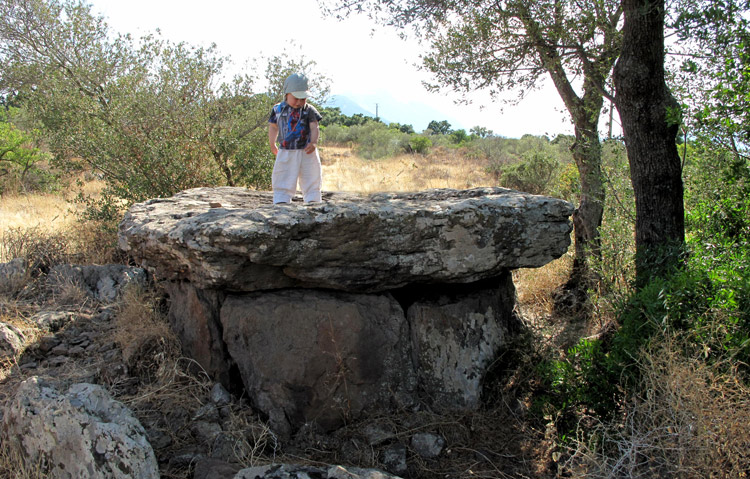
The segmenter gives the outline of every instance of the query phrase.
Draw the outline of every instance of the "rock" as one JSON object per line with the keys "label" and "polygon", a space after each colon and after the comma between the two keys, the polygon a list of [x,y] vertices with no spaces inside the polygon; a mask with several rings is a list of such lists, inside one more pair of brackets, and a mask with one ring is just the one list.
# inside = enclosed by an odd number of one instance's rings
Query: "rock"
{"label": "rock", "polygon": [[382,425],[378,424],[369,424],[364,427],[362,431],[370,446],[377,446],[391,440],[395,439],[397,436],[387,424]]}
{"label": "rock", "polygon": [[407,451],[406,446],[400,443],[389,445],[383,452],[382,462],[385,469],[390,472],[395,474],[402,475],[406,473],[408,469],[407,462]]}
{"label": "rock", "polygon": [[[295,287],[325,288],[356,292],[384,291],[415,283],[468,283],[495,276],[507,269],[541,266],[565,253],[570,243],[572,205],[562,200],[499,188],[479,188],[468,190],[433,190],[417,193],[358,195],[327,193],[324,202],[280,207],[272,205],[271,194],[232,187],[190,189],[166,199],[154,199],[131,207],[120,224],[119,243],[121,248],[161,279],[188,281],[200,289],[250,291]],[[210,208],[210,201],[221,202],[222,208]]]}
{"label": "rock", "polygon": [[131,267],[117,264],[103,265],[78,265],[62,264],[54,266],[48,275],[47,286],[54,290],[61,288],[65,284],[76,284],[83,288],[91,298],[107,303],[113,302],[123,288],[131,284],[145,286],[148,278],[144,268]]}
{"label": "rock", "polygon": [[15,357],[20,354],[23,350],[25,339],[23,333],[16,327],[10,324],[0,322],[0,359],[11,358]]}
{"label": "rock", "polygon": [[271,428],[279,434],[288,435],[307,422],[313,421],[327,430],[333,430],[370,407],[394,404],[403,407],[415,401],[416,380],[411,362],[408,330],[401,307],[390,295],[369,295],[313,290],[289,290],[228,296],[221,309],[223,336],[228,351],[237,366],[254,405],[268,415]]}
{"label": "rock", "polygon": [[6,263],[0,263],[0,294],[12,294],[18,291],[22,288],[28,277],[28,265],[25,259],[21,258],[16,258]]}
{"label": "rock", "polygon": [[196,462],[193,475],[193,479],[233,479],[237,473],[241,470],[241,467],[224,461],[212,458],[201,458]]}
{"label": "rock", "polygon": [[217,422],[220,420],[220,416],[219,411],[215,403],[207,403],[199,408],[192,419],[194,421],[199,420],[213,422]]}
{"label": "rock", "polygon": [[224,344],[222,328],[219,318],[222,303],[226,297],[225,293],[214,291],[204,291],[197,289],[188,282],[170,282],[164,284],[166,292],[170,298],[169,319],[173,330],[180,339],[183,349],[191,358],[195,359],[209,376],[229,389],[235,382],[237,378],[232,376],[231,372],[234,361],[229,355]]}
{"label": "rock", "polygon": [[238,472],[233,479],[289,479],[293,478],[306,479],[398,479],[398,477],[387,474],[380,471],[371,469],[347,468],[337,465],[326,468],[311,466],[284,464],[270,464],[272,465],[259,466],[243,469]]}
{"label": "rock", "polygon": [[475,409],[479,406],[483,379],[487,369],[496,356],[497,352],[510,343],[512,336],[522,327],[513,312],[515,291],[510,272],[492,281],[472,286],[472,291],[461,291],[458,287],[444,288],[432,288],[429,295],[420,297],[407,309],[407,321],[410,327],[420,389],[433,410],[444,412]]}
{"label": "rock", "polygon": [[155,456],[141,424],[123,404],[112,399],[103,387],[82,383],[72,385],[65,394],[61,394],[51,385],[36,377],[32,377],[20,385],[13,399],[7,407],[3,418],[2,439],[4,445],[12,446],[33,463],[44,459],[49,468],[50,477],[124,478],[159,479],[159,472]]}
{"label": "rock", "polygon": [[419,193],[360,195],[327,192],[324,203],[274,206],[270,194],[231,187],[190,189],[167,199],[152,200],[131,207],[120,225],[119,244],[131,257],[161,280],[170,298],[169,320],[186,353],[213,379],[238,396],[244,395],[266,416],[274,433],[287,438],[309,423],[328,432],[365,413],[410,407],[423,403],[439,412],[478,408],[485,369],[518,329],[511,268],[541,266],[565,253],[570,243],[572,205],[564,201],[500,188],[478,188],[470,190],[431,190]]}
{"label": "rock", "polygon": [[212,388],[210,392],[210,398],[213,404],[218,407],[222,407],[226,406],[230,404],[232,399],[230,393],[224,388],[222,384],[216,383]]}
{"label": "rock", "polygon": [[170,322],[182,341],[184,352],[195,360],[213,377],[230,386],[241,384],[254,406],[266,415],[274,432],[286,438],[311,420],[328,432],[367,411],[390,410],[394,406],[408,408],[421,401],[441,411],[471,410],[478,407],[485,370],[497,353],[511,341],[520,323],[513,313],[515,291],[509,271],[498,277],[471,285],[435,285],[397,290],[392,293],[364,294],[305,289],[237,294],[198,290],[188,283],[166,283],[171,300]]}
{"label": "rock", "polygon": [[399,478],[375,469],[367,469],[351,467],[345,467],[338,465],[328,467],[327,472],[327,478],[330,479],[399,479]]}
{"label": "rock", "polygon": [[445,439],[443,437],[429,433],[419,433],[412,436],[411,441],[411,445],[415,452],[421,457],[427,459],[432,459],[438,457],[442,452],[445,447],[446,443]]}
{"label": "rock", "polygon": [[201,420],[193,422],[190,427],[193,434],[200,445],[212,445],[217,436],[222,432],[221,426],[218,423]]}

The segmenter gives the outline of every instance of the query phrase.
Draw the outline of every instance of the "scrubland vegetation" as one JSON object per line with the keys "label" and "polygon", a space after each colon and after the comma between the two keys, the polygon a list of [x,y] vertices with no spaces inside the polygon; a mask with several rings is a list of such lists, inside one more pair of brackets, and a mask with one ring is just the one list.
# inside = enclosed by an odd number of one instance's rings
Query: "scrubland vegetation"
{"label": "scrubland vegetation", "polygon": [[[619,140],[605,141],[605,168],[609,199],[603,227],[602,255],[595,267],[600,279],[587,304],[567,304],[563,287],[571,269],[571,253],[539,270],[521,270],[514,272],[520,311],[529,327],[517,350],[506,352],[488,383],[484,414],[492,415],[513,397],[528,409],[519,428],[538,441],[529,460],[538,461],[539,477],[570,475],[574,477],[738,477],[748,466],[747,439],[750,435],[750,399],[748,384],[750,285],[749,278],[747,169],[728,155],[717,155],[717,150],[688,147],[686,175],[690,251],[685,269],[636,291],[633,287],[633,207],[624,148]],[[475,138],[456,144],[447,138],[433,137],[433,146],[424,154],[401,152],[376,159],[361,157],[358,143],[331,144],[325,133],[321,154],[324,165],[324,190],[364,192],[504,186],[574,199],[576,181],[568,151],[569,137]],[[75,202],[80,188],[96,196],[103,184],[89,175],[78,182],[61,176],[50,193],[15,181],[5,183],[0,220],[3,233],[0,261],[22,256],[38,267],[37,275],[56,262],[91,262],[124,261],[116,251],[113,225],[106,225],[85,214],[85,205]],[[175,363],[180,352],[163,326],[164,319],[143,294],[122,298],[123,330],[118,333],[130,352],[160,335]],[[23,303],[33,301],[34,277],[27,286],[3,298],[3,321],[23,325]]]}

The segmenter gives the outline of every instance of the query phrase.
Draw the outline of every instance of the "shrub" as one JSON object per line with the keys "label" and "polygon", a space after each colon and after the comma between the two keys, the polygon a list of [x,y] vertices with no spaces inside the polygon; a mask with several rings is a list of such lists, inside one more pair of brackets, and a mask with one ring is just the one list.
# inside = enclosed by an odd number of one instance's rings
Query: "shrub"
{"label": "shrub", "polygon": [[424,155],[428,153],[432,145],[432,141],[428,137],[419,135],[413,135],[409,140],[409,151],[415,153]]}
{"label": "shrub", "polygon": [[53,191],[60,185],[57,176],[41,168],[40,164],[46,164],[51,157],[48,153],[44,152],[37,146],[39,138],[39,130],[26,131],[12,122],[14,117],[18,117],[20,113],[17,108],[10,108],[6,110],[0,106],[0,179],[0,193],[21,191],[30,192],[38,191],[47,192]]}
{"label": "shrub", "polygon": [[369,122],[364,125],[351,127],[356,136],[355,141],[359,144],[358,152],[363,158],[370,159],[375,159],[387,157],[403,151],[402,141],[410,136],[396,129],[391,129],[379,122]]}
{"label": "shrub", "polygon": [[548,193],[550,188],[558,173],[560,166],[559,161],[546,152],[537,150],[528,152],[523,155],[523,160],[517,163],[506,165],[500,168],[500,180],[503,185],[507,187],[534,194],[541,194]]}

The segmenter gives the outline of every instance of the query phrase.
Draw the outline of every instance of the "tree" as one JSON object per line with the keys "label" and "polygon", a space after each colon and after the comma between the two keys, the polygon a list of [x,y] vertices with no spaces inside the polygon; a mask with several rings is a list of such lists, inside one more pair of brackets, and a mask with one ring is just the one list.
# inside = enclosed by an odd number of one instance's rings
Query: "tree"
{"label": "tree", "polygon": [[451,133],[452,131],[450,123],[446,120],[439,121],[435,120],[431,120],[426,129],[430,130],[434,134],[446,135]]}
{"label": "tree", "polygon": [[34,146],[34,137],[39,135],[36,130],[28,133],[16,127],[10,120],[17,109],[13,108],[6,109],[0,105],[0,177],[7,176],[17,176],[23,186],[27,174],[40,162],[47,159],[47,155]]}
{"label": "tree", "polygon": [[587,255],[599,252],[599,229],[602,219],[605,196],[601,167],[601,147],[598,135],[598,124],[604,98],[614,98],[606,88],[606,82],[619,53],[621,38],[619,28],[622,13],[619,0],[522,0],[499,2],[487,0],[457,2],[445,0],[372,0],[366,1],[332,0],[334,4],[328,11],[341,17],[355,11],[364,12],[385,23],[401,28],[412,24],[416,33],[430,40],[430,52],[424,56],[424,66],[435,75],[436,83],[431,89],[448,88],[465,93],[483,89],[496,98],[506,91],[517,92],[519,101],[545,77],[550,77],[573,120],[576,140],[572,147],[572,153],[580,174],[581,192],[578,207],[573,215],[576,257],[569,288],[581,291],[590,283],[591,277],[587,261]]}
{"label": "tree", "polygon": [[676,3],[670,26],[677,35],[681,64],[677,67],[676,93],[682,93],[680,100],[685,103],[687,115],[684,119],[692,135],[705,135],[738,155],[741,145],[747,145],[750,141],[750,89],[750,23],[748,16],[750,0],[686,0]]}
{"label": "tree", "polygon": [[617,93],[615,101],[621,118],[630,167],[636,206],[636,283],[643,286],[652,275],[663,276],[678,264],[680,252],[684,243],[684,217],[682,171],[675,140],[681,120],[679,106],[667,87],[664,70],[664,30],[665,8],[663,0],[623,0],[624,15],[623,46],[615,68],[613,77]]}
{"label": "tree", "polygon": [[493,131],[485,127],[477,126],[474,127],[470,129],[470,134],[476,136],[480,138],[486,138],[494,135]]}

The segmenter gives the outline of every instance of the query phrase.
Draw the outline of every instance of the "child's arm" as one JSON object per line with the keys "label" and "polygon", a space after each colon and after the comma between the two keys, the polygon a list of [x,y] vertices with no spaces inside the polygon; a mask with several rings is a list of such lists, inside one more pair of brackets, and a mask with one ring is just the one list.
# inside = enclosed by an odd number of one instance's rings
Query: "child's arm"
{"label": "child's arm", "polygon": [[277,136],[278,136],[279,128],[277,124],[269,122],[268,135],[269,140],[269,144],[271,151],[274,155],[278,155],[278,148],[276,144]]}
{"label": "child's arm", "polygon": [[309,154],[315,151],[319,137],[320,132],[319,130],[319,126],[318,122],[309,122],[310,132],[310,140],[305,148],[305,152]]}

